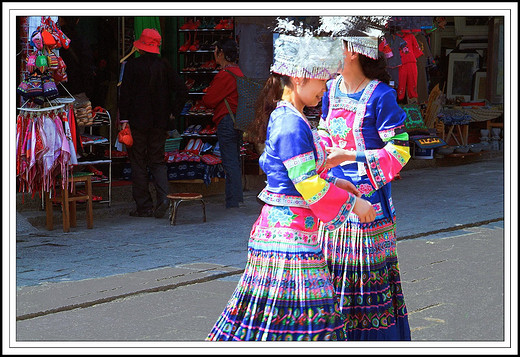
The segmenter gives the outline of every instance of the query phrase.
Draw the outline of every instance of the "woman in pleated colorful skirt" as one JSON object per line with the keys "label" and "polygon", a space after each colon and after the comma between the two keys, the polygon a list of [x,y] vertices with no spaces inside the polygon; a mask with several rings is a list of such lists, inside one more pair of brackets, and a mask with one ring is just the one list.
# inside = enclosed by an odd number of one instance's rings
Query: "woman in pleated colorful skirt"
{"label": "woman in pleated colorful skirt", "polygon": [[341,64],[341,48],[337,41],[330,38],[298,37],[280,34],[275,43],[274,63],[271,68],[272,73],[260,96],[258,110],[251,134],[251,140],[266,143],[259,162],[267,177],[267,187],[258,195],[265,203],[259,217],[253,226],[248,246],[248,260],[243,274],[231,298],[206,339],[213,341],[264,341],[345,340],[344,320],[338,309],[338,305],[331,279],[318,238],[318,218],[332,227],[339,227],[353,211],[366,222],[375,219],[375,211],[367,201],[356,197],[357,191],[345,180],[326,179],[324,168],[326,153],[320,139],[303,114],[303,106],[317,106],[324,92],[326,80],[336,73]]}
{"label": "woman in pleated colorful skirt", "polygon": [[340,228],[331,230],[326,222],[320,222],[319,234],[322,246],[330,271],[342,314],[346,317],[346,340],[411,340],[406,306],[401,285],[396,246],[395,223],[395,212],[391,195],[391,182],[410,158],[407,135],[404,125],[406,115],[397,103],[395,90],[387,85],[389,77],[385,70],[385,60],[378,55],[378,37],[361,36],[358,32],[355,37],[343,36],[344,56],[344,65],[340,76],[327,83],[327,91],[322,102],[322,118],[318,129],[329,153],[327,165],[330,176],[348,180],[362,193],[362,197],[370,202],[377,212],[375,222],[364,223],[353,213]]}

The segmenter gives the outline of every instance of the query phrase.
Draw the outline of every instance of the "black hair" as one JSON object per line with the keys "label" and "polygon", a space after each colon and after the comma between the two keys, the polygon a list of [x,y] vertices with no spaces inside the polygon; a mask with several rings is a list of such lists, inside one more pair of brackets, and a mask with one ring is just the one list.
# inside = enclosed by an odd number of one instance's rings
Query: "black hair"
{"label": "black hair", "polygon": [[360,54],[359,57],[359,62],[361,66],[362,70],[366,77],[372,79],[376,79],[384,83],[389,84],[391,78],[390,74],[386,71],[386,60],[383,56],[379,56],[377,59],[373,59],[364,55]]}
{"label": "black hair", "polygon": [[216,46],[217,50],[219,50],[223,51],[225,59],[229,62],[235,63],[238,59],[238,47],[237,42],[230,38],[225,38],[216,42],[215,46]]}

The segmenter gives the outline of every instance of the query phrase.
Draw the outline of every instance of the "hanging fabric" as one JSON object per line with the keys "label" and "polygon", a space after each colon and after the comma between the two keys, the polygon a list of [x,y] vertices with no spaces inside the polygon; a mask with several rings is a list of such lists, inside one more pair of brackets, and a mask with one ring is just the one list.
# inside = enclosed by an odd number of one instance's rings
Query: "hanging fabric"
{"label": "hanging fabric", "polygon": [[67,118],[67,111],[61,105],[47,108],[19,108],[20,112],[17,116],[16,150],[16,172],[19,182],[19,191],[30,193],[34,197],[35,193],[46,192],[52,192],[56,184],[57,177],[61,178],[60,186],[65,189],[74,164],[78,164],[68,124],[64,119]]}

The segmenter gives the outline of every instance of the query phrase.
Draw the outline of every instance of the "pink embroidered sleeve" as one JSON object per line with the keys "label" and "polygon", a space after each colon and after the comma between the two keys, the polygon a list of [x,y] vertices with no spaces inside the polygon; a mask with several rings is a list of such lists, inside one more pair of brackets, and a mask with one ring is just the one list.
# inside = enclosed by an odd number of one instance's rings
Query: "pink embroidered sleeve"
{"label": "pink embroidered sleeve", "polygon": [[377,123],[379,135],[381,139],[385,144],[383,148],[375,150],[365,150],[367,173],[369,178],[374,188],[378,189],[392,181],[406,164],[410,158],[409,145],[408,141],[409,137],[404,125],[404,120],[406,115],[391,95],[383,95],[380,99],[377,108]]}

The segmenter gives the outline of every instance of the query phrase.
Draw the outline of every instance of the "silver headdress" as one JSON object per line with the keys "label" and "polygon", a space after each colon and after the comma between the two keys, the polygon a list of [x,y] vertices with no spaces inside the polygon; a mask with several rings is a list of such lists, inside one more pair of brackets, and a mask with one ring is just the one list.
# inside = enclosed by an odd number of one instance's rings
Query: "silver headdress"
{"label": "silver headdress", "polygon": [[274,60],[270,72],[293,77],[323,79],[330,79],[340,71],[343,63],[343,56],[340,39],[329,37],[319,37],[313,36],[313,30],[308,26],[294,25],[294,20],[278,19],[278,27],[274,30],[280,33],[274,44]]}
{"label": "silver headdress", "polygon": [[326,35],[344,40],[347,44],[347,50],[362,54],[376,60],[379,54],[378,51],[379,39],[383,34],[386,24],[390,20],[391,16],[324,16],[320,18],[320,25],[316,32],[321,36]]}

